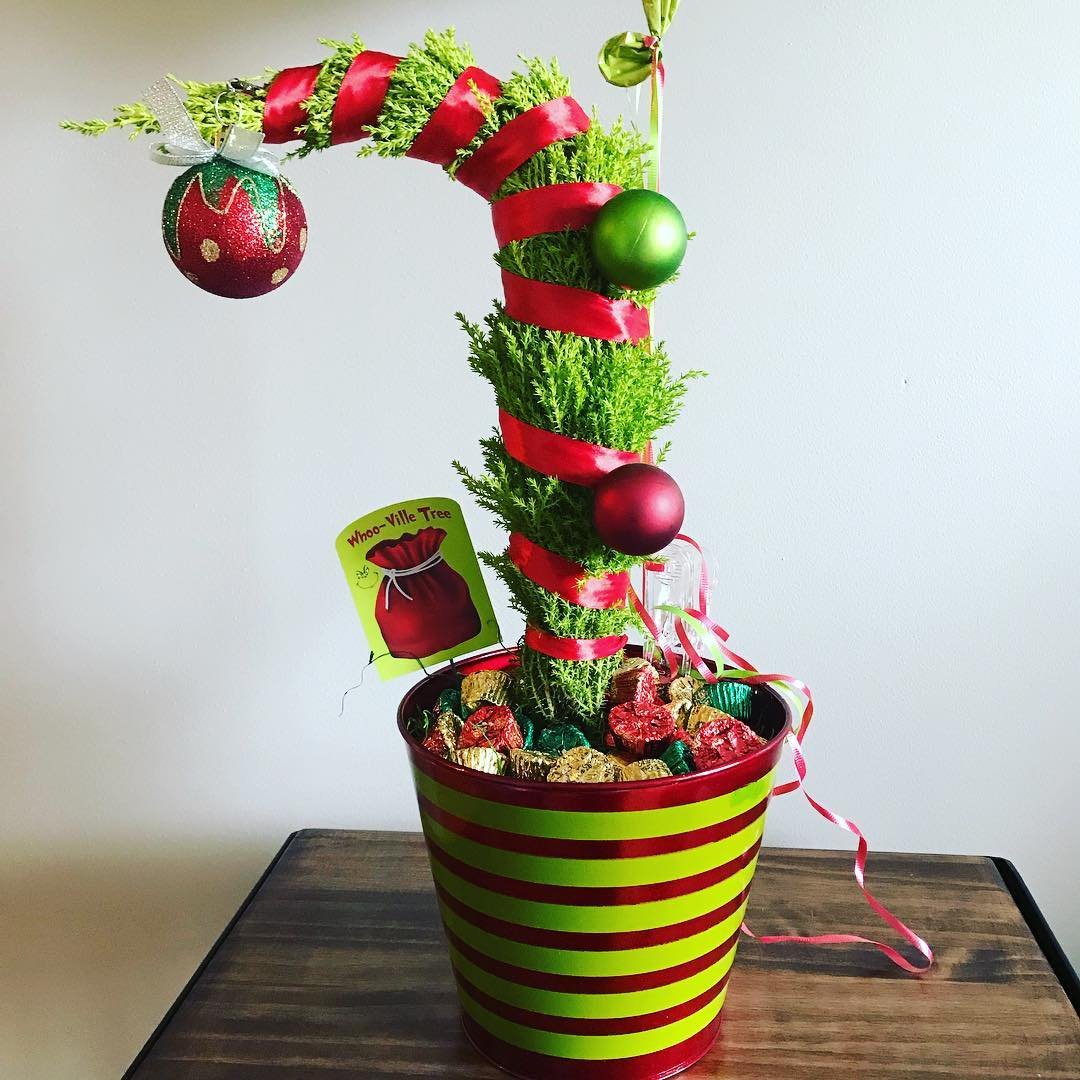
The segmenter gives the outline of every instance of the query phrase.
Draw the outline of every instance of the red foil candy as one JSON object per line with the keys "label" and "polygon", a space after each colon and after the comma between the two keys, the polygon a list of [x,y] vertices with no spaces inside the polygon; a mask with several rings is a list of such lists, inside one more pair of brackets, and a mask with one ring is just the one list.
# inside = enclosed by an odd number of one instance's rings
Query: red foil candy
{"label": "red foil candy", "polygon": [[646,757],[655,757],[669,744],[675,733],[675,721],[669,710],[662,705],[631,703],[614,706],[610,711],[608,721],[610,731],[617,744],[636,755]]}
{"label": "red foil candy", "polygon": [[704,723],[695,734],[692,746],[692,754],[696,768],[702,770],[733,762],[764,745],[766,741],[741,721],[731,716]]}
{"label": "red foil candy", "polygon": [[476,746],[487,746],[501,752],[523,748],[524,742],[522,732],[509,707],[502,705],[488,705],[479,708],[469,716],[463,727],[457,749],[463,749]]}
{"label": "red foil candy", "polygon": [[443,733],[439,728],[435,727],[430,732],[423,741],[422,745],[426,749],[442,757],[447,757],[452,748],[447,743]]}

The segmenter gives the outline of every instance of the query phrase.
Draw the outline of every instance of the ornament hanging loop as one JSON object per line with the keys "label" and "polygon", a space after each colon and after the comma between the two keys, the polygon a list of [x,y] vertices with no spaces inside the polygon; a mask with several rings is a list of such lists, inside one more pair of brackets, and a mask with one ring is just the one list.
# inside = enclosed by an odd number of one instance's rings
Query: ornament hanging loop
{"label": "ornament hanging loop", "polygon": [[[280,158],[262,146],[263,134],[235,126],[229,128],[222,145],[216,148],[202,136],[173,85],[165,78],[148,88],[143,97],[157,121],[164,139],[151,145],[150,156],[157,163],[184,168],[208,162],[219,156],[243,167],[271,176],[280,175]],[[214,103],[215,116],[221,121],[219,109],[220,94]]]}

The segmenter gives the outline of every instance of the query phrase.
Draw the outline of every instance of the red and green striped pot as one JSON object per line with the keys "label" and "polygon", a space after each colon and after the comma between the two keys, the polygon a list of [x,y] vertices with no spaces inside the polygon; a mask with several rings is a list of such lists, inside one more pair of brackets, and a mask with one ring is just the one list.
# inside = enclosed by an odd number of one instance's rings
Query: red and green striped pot
{"label": "red and green striped pot", "polygon": [[[456,680],[447,668],[425,679],[407,694],[399,708],[399,728],[407,741],[432,871],[459,992],[466,1034],[480,1051],[507,1072],[535,1080],[653,1080],[675,1074],[702,1058],[716,1037],[761,839],[772,781],[790,716],[782,699],[766,688],[755,689],[751,724],[770,739],[764,747],[736,763],[687,776],[604,784],[553,784],[524,782],[461,768],[428,751],[408,735],[404,722]],[[518,661],[514,651],[489,654],[458,665],[458,672],[511,667]]]}

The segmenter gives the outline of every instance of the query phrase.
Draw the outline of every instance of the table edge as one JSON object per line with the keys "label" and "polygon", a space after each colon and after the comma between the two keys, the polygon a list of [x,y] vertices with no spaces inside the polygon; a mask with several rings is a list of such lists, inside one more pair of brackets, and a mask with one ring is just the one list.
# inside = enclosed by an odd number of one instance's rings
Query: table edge
{"label": "table edge", "polygon": [[[1066,996],[1080,1017],[1080,980],[1019,872],[1010,860],[999,856],[979,856],[992,864]],[[138,1069],[148,1057],[157,1041],[171,1022],[198,981],[294,841],[301,835],[319,830],[303,829],[291,832],[274,856],[154,1029],[120,1080],[133,1080]]]}
{"label": "table edge", "polygon": [[1049,925],[1020,873],[1010,859],[998,856],[989,856],[989,861],[993,864],[1034,939],[1076,1013],[1080,1017],[1080,979]]}
{"label": "table edge", "polygon": [[274,870],[287,850],[303,830],[296,830],[289,835],[267,866],[202,960],[196,968],[121,1078],[121,1080],[133,1080],[136,1072],[149,1055],[158,1039],[172,1021],[193,988]]}

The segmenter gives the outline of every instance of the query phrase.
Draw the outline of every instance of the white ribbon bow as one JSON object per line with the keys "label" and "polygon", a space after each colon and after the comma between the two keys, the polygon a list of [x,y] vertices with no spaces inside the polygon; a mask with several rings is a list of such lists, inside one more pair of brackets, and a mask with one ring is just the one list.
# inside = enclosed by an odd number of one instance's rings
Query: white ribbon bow
{"label": "white ribbon bow", "polygon": [[217,149],[202,137],[175,88],[168,80],[162,79],[150,86],[144,95],[144,99],[158,122],[164,140],[151,145],[150,156],[156,162],[178,167],[187,167],[208,162],[219,156],[239,165],[270,176],[278,176],[280,172],[280,158],[262,146],[263,135],[237,126],[231,127],[222,146]]}
{"label": "white ribbon bow", "polygon": [[403,588],[398,579],[402,577],[407,577],[427,571],[443,561],[442,551],[437,551],[419,564],[410,568],[401,569],[385,568],[381,571],[388,583],[385,592],[385,609],[390,610],[391,587],[395,588],[407,600],[412,600],[412,596]]}

